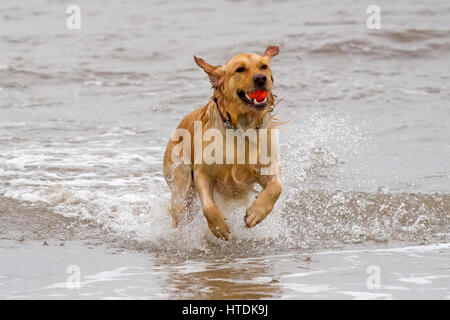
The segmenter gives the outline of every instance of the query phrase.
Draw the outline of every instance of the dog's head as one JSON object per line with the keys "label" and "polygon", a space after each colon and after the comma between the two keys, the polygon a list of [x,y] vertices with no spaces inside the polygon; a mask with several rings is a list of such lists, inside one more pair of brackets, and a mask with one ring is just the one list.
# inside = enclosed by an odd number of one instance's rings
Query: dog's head
{"label": "dog's head", "polygon": [[273,105],[274,99],[272,94],[273,78],[270,66],[271,58],[275,56],[280,52],[278,46],[269,46],[265,51],[264,56],[248,53],[236,55],[232,58],[223,66],[214,66],[209,64],[201,58],[194,57],[196,62],[207,74],[215,91],[214,95],[220,99],[224,99],[226,103],[228,111],[235,113],[246,113],[250,111],[262,111],[269,105]]}

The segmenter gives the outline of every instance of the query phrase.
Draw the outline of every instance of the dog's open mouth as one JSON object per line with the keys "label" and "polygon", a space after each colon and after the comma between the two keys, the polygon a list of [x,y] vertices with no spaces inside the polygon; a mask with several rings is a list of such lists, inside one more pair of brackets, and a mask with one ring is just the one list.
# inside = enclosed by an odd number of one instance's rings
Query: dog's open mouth
{"label": "dog's open mouth", "polygon": [[266,90],[260,89],[249,93],[243,92],[245,91],[239,90],[237,93],[240,98],[246,103],[255,108],[260,109],[264,108],[267,104],[267,99],[268,93]]}

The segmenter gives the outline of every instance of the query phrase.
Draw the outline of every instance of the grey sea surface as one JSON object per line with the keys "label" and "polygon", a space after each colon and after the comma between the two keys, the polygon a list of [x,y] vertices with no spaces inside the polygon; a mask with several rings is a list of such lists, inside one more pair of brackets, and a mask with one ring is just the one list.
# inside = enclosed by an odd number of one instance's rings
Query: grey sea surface
{"label": "grey sea surface", "polygon": [[[450,299],[450,3],[446,1],[380,1],[381,30],[368,30],[366,25],[368,1],[143,1],[75,1],[81,11],[81,30],[69,30],[66,26],[68,2],[52,0],[19,1],[3,0],[0,4],[0,299],[116,299],[139,298],[162,299],[332,299]],[[275,78],[274,93],[284,100],[275,108],[279,120],[293,120],[280,128],[280,158],[283,174],[283,193],[270,217],[253,229],[244,228],[245,205],[223,208],[233,234],[228,243],[213,238],[201,213],[180,229],[173,229],[168,211],[170,195],[162,174],[162,159],[167,140],[182,118],[208,101],[211,91],[206,74],[193,63],[194,54],[213,64],[222,64],[235,54],[246,52],[262,53],[268,45],[280,45],[280,54],[273,59],[271,67]],[[79,288],[70,288],[71,266],[80,268]],[[371,286],[375,271],[379,276],[379,286]]]}

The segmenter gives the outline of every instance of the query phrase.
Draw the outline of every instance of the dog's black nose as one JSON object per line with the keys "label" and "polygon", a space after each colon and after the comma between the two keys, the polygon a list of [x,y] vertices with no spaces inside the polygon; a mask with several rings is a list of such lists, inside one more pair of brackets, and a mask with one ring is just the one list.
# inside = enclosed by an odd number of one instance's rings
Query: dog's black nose
{"label": "dog's black nose", "polygon": [[263,74],[255,74],[253,77],[253,81],[256,87],[261,87],[265,86],[267,79],[267,77]]}

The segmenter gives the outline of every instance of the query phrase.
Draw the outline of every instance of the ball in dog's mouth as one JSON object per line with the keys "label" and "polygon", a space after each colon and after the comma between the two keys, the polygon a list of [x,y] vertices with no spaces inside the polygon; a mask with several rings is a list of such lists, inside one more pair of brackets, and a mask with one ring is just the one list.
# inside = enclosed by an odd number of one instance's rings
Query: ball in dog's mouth
{"label": "ball in dog's mouth", "polygon": [[245,102],[251,106],[255,108],[260,109],[264,108],[267,104],[267,99],[268,93],[266,90],[260,89],[249,93],[247,93],[241,90],[237,92],[238,96]]}

